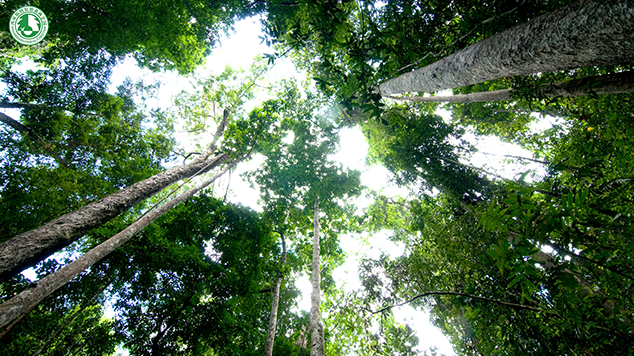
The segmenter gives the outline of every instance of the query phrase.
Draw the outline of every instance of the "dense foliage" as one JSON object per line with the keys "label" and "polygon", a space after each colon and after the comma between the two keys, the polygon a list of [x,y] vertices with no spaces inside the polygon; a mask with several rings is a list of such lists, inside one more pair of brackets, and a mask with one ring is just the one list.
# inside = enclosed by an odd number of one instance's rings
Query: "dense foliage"
{"label": "dense foliage", "polygon": [[[541,89],[558,81],[628,71],[631,63],[499,79],[453,90],[455,95],[512,88],[512,100],[462,104],[398,103],[379,97],[377,84],[434,62],[483,39],[572,2],[563,0],[541,1],[258,1],[206,2],[186,0],[168,3],[76,1],[50,1],[36,4],[48,15],[51,26],[46,42],[34,47],[18,46],[6,33],[0,34],[1,109],[15,109],[0,115],[0,243],[165,170],[178,155],[187,164],[211,146],[211,154],[225,153],[228,160],[255,158],[260,165],[243,176],[260,190],[261,213],[229,202],[209,189],[173,208],[126,243],[0,331],[1,353],[20,355],[113,355],[123,348],[132,355],[260,355],[264,348],[273,300],[280,302],[273,355],[309,355],[309,316],[295,308],[299,293],[294,283],[303,273],[322,275],[322,310],[327,355],[418,355],[415,330],[396,321],[392,308],[405,304],[431,312],[432,322],[446,334],[458,355],[628,355],[633,346],[634,231],[633,94],[598,95],[589,87],[585,96],[550,98]],[[235,20],[260,13],[264,40],[274,50],[246,71],[227,68],[219,76],[191,77],[195,89],[179,93],[170,107],[149,110],[143,102],[161,88],[128,81],[113,91],[109,79],[118,61],[130,54],[144,67],[189,73],[202,64],[222,31],[230,28]],[[363,190],[360,173],[331,160],[338,149],[339,132],[350,125],[360,128],[370,145],[368,163],[382,165],[392,172],[395,183],[411,192],[404,198]],[[39,280],[129,226],[170,193],[163,191],[93,230],[32,270]],[[358,267],[362,288],[348,293],[334,281],[337,270],[352,253],[341,247],[341,235],[354,232],[360,245],[380,233],[404,247],[403,256],[363,259]],[[510,180],[494,169],[477,167],[468,160],[478,149],[471,139],[492,136],[527,149],[527,158],[513,157],[518,164],[538,163]],[[289,81],[272,84],[268,97],[246,111],[268,66],[287,53],[312,79],[314,87]],[[315,203],[318,199],[322,226],[320,271],[311,271],[310,263]],[[0,298],[4,302],[37,284],[21,274],[0,284]],[[45,65],[36,70],[21,71],[12,65],[24,55]],[[8,1],[0,4],[3,25],[23,1]],[[176,142],[174,125],[187,132],[186,142]],[[357,198],[365,191],[370,205],[360,210]],[[437,115],[438,108],[450,111],[451,120]],[[279,278],[280,295],[272,293]]]}

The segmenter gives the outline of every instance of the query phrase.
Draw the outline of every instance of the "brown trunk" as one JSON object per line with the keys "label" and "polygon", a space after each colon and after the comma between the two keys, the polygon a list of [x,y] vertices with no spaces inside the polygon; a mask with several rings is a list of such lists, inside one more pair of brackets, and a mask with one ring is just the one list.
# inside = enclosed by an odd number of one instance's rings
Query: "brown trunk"
{"label": "brown trunk", "polygon": [[634,7],[629,0],[605,0],[601,1],[579,0],[567,6],[536,18],[526,23],[490,37],[423,68],[402,75],[379,85],[379,93],[384,96],[408,92],[430,92],[465,86],[505,77],[573,69],[591,66],[601,66],[631,63],[634,59]]}
{"label": "brown trunk", "polygon": [[[634,92],[634,71],[625,72],[570,80],[556,83],[539,88],[538,98],[575,97],[590,95],[588,94],[592,93],[600,95],[626,93]],[[405,97],[386,96],[388,98],[401,101],[424,102],[447,102],[462,103],[515,100],[519,99],[515,93],[510,89],[502,89],[493,91],[454,95],[450,96],[437,96],[423,97],[419,96]]]}
{"label": "brown trunk", "polygon": [[324,331],[320,313],[320,283],[321,279],[320,262],[320,250],[319,227],[319,199],[316,195],[314,205],[314,224],[313,249],[311,279],[312,288],[310,318],[311,344],[310,356],[324,356]]}
{"label": "brown trunk", "polygon": [[234,162],[219,173],[210,178],[203,181],[190,190],[167,202],[144,216],[120,232],[62,268],[38,281],[35,286],[24,291],[0,305],[0,328],[12,320],[39,303],[52,293],[64,285],[83,271],[105,257],[134,236],[134,235],[170,209],[182,202],[210,184],[229,169],[236,162]]}

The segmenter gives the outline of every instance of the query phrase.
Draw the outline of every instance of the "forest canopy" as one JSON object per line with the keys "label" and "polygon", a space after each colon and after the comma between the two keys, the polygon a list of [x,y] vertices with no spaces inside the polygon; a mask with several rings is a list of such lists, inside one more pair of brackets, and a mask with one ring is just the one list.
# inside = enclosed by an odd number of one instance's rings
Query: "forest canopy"
{"label": "forest canopy", "polygon": [[[436,355],[439,351],[418,346],[424,336],[395,313],[404,305],[425,313],[450,342],[456,355],[629,355],[634,331],[634,252],[633,119],[634,7],[629,0],[461,1],[196,1],[156,2],[52,1],[31,3],[13,0],[0,3],[0,196],[0,353],[10,355]],[[244,19],[260,23],[259,39],[266,48],[247,69],[230,66],[212,71],[205,67],[231,38],[232,29]],[[44,41],[32,46],[19,45],[7,30],[12,13],[26,4],[42,9],[51,25]],[[362,134],[368,146],[364,170],[352,169],[337,158],[349,131]],[[115,84],[115,74],[132,58],[136,71],[175,75],[188,86],[130,79]],[[370,189],[369,166],[380,167],[391,177],[382,189]],[[400,246],[400,254],[356,255],[371,244]],[[358,289],[341,284],[344,267],[357,260]],[[520,149],[521,154],[485,151],[481,143],[492,139]],[[300,280],[310,280],[310,311],[298,306],[303,293]],[[249,208],[236,201],[233,194],[258,194],[258,204]],[[250,190],[231,189],[239,181],[252,185]],[[294,75],[272,74],[278,65]],[[174,93],[170,100],[157,99],[165,92]],[[484,166],[473,159],[477,156],[488,158]]]}

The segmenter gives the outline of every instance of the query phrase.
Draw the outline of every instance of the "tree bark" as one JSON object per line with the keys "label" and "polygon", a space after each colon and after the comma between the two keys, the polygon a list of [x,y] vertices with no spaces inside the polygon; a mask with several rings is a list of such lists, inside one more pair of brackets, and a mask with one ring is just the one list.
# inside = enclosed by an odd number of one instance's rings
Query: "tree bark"
{"label": "tree bark", "polygon": [[628,64],[634,60],[634,7],[631,0],[606,0],[602,1],[580,0],[567,6],[536,18],[516,27],[490,37],[423,68],[402,75],[379,85],[378,91],[383,96],[409,92],[430,92],[470,85],[505,77],[573,69],[590,66]]}
{"label": "tree bark", "polygon": [[198,184],[190,190],[167,202],[144,216],[120,232],[62,268],[38,281],[35,286],[24,291],[0,305],[0,327],[1,327],[42,301],[49,295],[64,285],[83,271],[105,257],[130,239],[137,233],[163,214],[210,184],[232,167],[234,161],[220,172]]}
{"label": "tree bark", "polygon": [[[627,93],[634,92],[634,71],[618,73],[569,80],[556,83],[539,88],[538,98],[575,97],[585,96],[593,93],[599,95]],[[400,101],[425,102],[446,102],[463,103],[518,100],[517,94],[511,89],[501,89],[501,90],[444,96],[437,96],[423,97],[419,96],[403,97],[387,96],[387,98]]]}
{"label": "tree bark", "polygon": [[20,133],[23,137],[27,137],[37,145],[42,148],[45,152],[55,159],[61,166],[68,167],[68,161],[61,158],[58,152],[53,148],[51,144],[47,142],[42,139],[30,129],[19,122],[4,114],[0,112],[0,122],[4,123]]}
{"label": "tree bark", "polygon": [[396,304],[384,307],[376,311],[370,312],[373,314],[381,313],[396,307],[402,306],[410,303],[418,299],[429,296],[436,295],[448,295],[461,296],[505,306],[520,310],[522,309],[535,311],[548,312],[548,310],[546,310],[526,305],[508,302],[503,301],[490,298],[483,297],[470,294],[458,292],[444,291],[433,291],[419,294],[413,297],[406,301]]}
{"label": "tree bark", "polygon": [[324,331],[320,313],[320,284],[321,280],[320,261],[319,217],[319,197],[316,195],[314,205],[314,224],[313,247],[311,280],[312,288],[310,317],[311,345],[310,356],[324,356]]}
{"label": "tree bark", "polygon": [[209,158],[216,148],[216,144],[225,129],[230,111],[225,109],[223,113],[223,119],[216,131],[212,142],[204,153],[191,163],[169,169],[94,202],[79,209],[59,217],[37,228],[15,236],[0,244],[0,282],[9,279],[14,275],[44,259],[51,254],[75,241],[89,231],[103,224],[122,213],[143,200],[148,198],[159,192],[173,183],[196,175],[205,173],[221,164],[230,156],[226,153],[222,153]]}
{"label": "tree bark", "polygon": [[59,249],[68,245],[76,240],[92,229],[99,226],[117,216],[141,201],[152,196],[176,181],[207,172],[222,163],[229,155],[222,153],[210,159],[200,159],[189,164],[172,168],[144,180],[70,213],[66,214],[30,231],[15,236],[0,245],[0,281],[5,280],[40,261]]}
{"label": "tree bark", "polygon": [[[283,273],[279,272],[277,276],[275,284],[273,289],[272,304],[268,330],[267,338],[265,346],[265,356],[272,356],[277,321],[277,317],[279,305],[280,292],[281,284],[283,277]],[[283,229],[280,233],[282,243],[282,247],[281,268],[284,268],[287,258],[287,253],[285,240],[284,233]],[[286,225],[288,218],[288,213],[285,220],[284,225]]]}

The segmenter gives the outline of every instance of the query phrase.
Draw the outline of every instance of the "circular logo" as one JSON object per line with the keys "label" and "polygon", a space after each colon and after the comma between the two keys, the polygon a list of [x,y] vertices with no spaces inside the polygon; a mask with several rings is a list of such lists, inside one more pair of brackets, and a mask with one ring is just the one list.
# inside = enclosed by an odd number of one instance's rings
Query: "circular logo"
{"label": "circular logo", "polygon": [[47,33],[48,29],[48,21],[44,13],[38,8],[30,6],[24,6],[13,13],[13,14],[10,20],[10,31],[14,39],[18,42],[25,45],[33,45],[38,43],[43,40]]}

